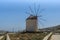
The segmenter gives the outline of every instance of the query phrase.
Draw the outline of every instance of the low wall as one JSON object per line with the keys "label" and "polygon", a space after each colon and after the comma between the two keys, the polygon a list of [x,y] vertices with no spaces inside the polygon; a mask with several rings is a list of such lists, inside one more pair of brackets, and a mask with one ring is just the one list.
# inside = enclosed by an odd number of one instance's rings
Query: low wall
{"label": "low wall", "polygon": [[44,38],[43,40],[48,40],[53,33],[52,32],[45,37]]}
{"label": "low wall", "polygon": [[0,39],[1,40],[5,37],[3,36],[1,36]]}

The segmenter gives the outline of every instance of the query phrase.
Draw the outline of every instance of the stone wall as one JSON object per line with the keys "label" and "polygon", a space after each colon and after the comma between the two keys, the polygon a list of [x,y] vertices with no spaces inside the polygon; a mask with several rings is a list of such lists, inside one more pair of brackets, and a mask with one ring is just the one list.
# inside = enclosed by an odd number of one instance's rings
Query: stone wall
{"label": "stone wall", "polygon": [[34,31],[33,32],[37,31],[37,20],[35,19],[32,20],[31,18],[30,20],[26,20],[26,31],[30,31],[30,32]]}

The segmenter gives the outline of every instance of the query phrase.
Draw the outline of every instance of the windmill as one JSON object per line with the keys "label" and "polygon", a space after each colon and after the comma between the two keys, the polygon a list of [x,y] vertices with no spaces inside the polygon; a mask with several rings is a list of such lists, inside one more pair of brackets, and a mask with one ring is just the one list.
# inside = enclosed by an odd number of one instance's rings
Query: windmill
{"label": "windmill", "polygon": [[[43,11],[45,10],[43,9],[40,10],[40,4],[36,10],[36,6],[34,6],[34,10],[32,10],[32,9],[29,5],[29,12],[27,12],[25,13],[30,15],[26,20],[26,31],[29,32],[37,32],[38,30],[38,25],[39,19],[45,21],[45,19],[40,18],[43,16],[41,15],[37,15]],[[41,21],[39,22],[43,25],[41,22]]]}

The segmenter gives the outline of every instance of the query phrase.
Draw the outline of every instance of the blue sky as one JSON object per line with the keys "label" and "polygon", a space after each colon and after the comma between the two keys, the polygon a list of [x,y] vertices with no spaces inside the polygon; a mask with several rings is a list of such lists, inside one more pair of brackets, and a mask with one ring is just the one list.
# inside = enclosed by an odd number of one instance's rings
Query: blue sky
{"label": "blue sky", "polygon": [[[60,1],[58,0],[0,0],[0,30],[7,30],[12,31],[14,28],[14,31],[23,30],[26,28],[25,21],[25,20],[29,15],[24,12],[27,11],[28,11],[28,7],[31,6],[32,8],[34,4],[39,5],[40,5],[41,10],[42,9],[46,9],[41,13],[42,17],[43,18],[47,20],[45,21],[40,20],[43,22],[44,26],[41,26],[41,24],[39,24],[38,28],[42,28],[51,27],[56,25],[60,25]],[[40,15],[40,14],[39,13],[39,15]],[[40,22],[39,21],[39,23],[40,23]]]}

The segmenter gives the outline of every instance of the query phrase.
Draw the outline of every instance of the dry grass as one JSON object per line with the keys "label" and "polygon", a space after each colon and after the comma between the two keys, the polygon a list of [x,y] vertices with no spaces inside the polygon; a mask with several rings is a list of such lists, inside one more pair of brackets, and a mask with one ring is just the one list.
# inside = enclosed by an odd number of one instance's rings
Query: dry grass
{"label": "dry grass", "polygon": [[11,39],[12,40],[41,40],[49,33],[18,33],[16,34],[9,34],[9,35]]}

